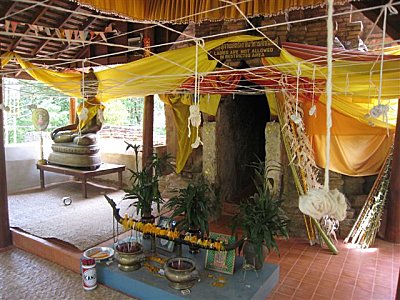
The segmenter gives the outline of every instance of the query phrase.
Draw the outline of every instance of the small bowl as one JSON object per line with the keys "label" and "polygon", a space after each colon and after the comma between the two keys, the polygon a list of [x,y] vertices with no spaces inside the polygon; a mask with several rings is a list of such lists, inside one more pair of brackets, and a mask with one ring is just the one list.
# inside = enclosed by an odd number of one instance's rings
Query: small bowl
{"label": "small bowl", "polygon": [[109,247],[92,247],[94,248],[87,249],[83,254],[84,257],[87,258],[95,259],[96,262],[103,261],[110,259],[114,256],[114,249],[113,249]]}

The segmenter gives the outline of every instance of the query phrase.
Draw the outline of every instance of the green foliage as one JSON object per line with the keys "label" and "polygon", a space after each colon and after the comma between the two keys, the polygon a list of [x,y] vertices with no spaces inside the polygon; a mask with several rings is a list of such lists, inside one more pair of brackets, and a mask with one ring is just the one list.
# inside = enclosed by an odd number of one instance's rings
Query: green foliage
{"label": "green foliage", "polygon": [[239,213],[233,219],[233,231],[237,232],[238,229],[242,229],[244,237],[250,242],[254,244],[256,248],[256,255],[262,260],[262,250],[264,244],[269,251],[274,250],[279,254],[279,250],[275,238],[278,234],[288,239],[288,229],[287,231],[288,220],[284,212],[281,207],[282,201],[278,196],[272,193],[273,179],[267,179],[267,174],[276,167],[266,169],[264,162],[260,161],[253,165],[255,172],[254,182],[256,186],[257,192],[246,201],[241,202],[239,208]]}
{"label": "green foliage", "polygon": [[160,210],[160,206],[163,202],[159,189],[159,179],[165,169],[170,167],[168,160],[170,158],[168,154],[160,157],[155,153],[152,154],[150,161],[142,170],[139,170],[139,160],[138,162],[139,145],[135,145],[125,142],[127,145],[126,151],[131,148],[134,150],[135,156],[136,170],[128,169],[131,173],[131,179],[133,183],[131,188],[125,190],[126,193],[123,199],[133,200],[132,205],[136,207],[137,214],[144,216],[150,216],[152,212],[152,204],[156,202],[158,213]]}
{"label": "green foliage", "polygon": [[126,106],[122,100],[114,100],[111,105],[108,105],[104,112],[104,116],[106,124],[121,125],[130,125],[129,122],[129,113],[127,109],[126,110]]}
{"label": "green foliage", "polygon": [[182,230],[188,231],[190,229],[199,229],[202,234],[207,233],[208,236],[209,230],[208,219],[219,214],[220,210],[220,203],[218,198],[212,188],[202,179],[198,181],[189,183],[187,187],[179,190],[179,194],[177,196],[173,197],[166,203],[165,208],[173,211],[171,218],[182,216],[182,217],[177,223],[177,227]]}
{"label": "green foliage", "polygon": [[69,97],[57,91],[52,89],[41,83],[31,80],[17,80],[4,78],[5,92],[5,100],[10,108],[10,112],[6,114],[8,119],[4,121],[9,127],[9,138],[8,142],[14,142],[14,132],[11,128],[11,124],[16,125],[16,140],[18,143],[25,142],[25,136],[27,132],[33,131],[32,116],[29,106],[33,104],[39,107],[45,108],[49,111],[50,119],[49,130],[53,128],[67,124],[69,117]]}

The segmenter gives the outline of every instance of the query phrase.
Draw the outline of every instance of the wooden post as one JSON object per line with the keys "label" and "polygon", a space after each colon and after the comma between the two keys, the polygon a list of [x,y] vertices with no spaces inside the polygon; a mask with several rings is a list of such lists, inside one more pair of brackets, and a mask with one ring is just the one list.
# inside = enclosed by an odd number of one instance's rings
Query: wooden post
{"label": "wooden post", "polygon": [[394,146],[390,180],[390,195],[388,203],[387,216],[387,222],[386,226],[385,239],[390,242],[400,243],[400,100],[399,98],[398,106],[398,110],[396,128]]}
{"label": "wooden post", "polygon": [[[3,110],[0,109],[0,175],[1,173],[0,180],[0,248],[4,248],[10,246],[12,243],[11,236],[11,232],[9,226],[8,199],[7,194],[7,185],[6,170],[5,153],[3,131]],[[0,76],[1,89],[0,92],[0,106],[3,102],[3,83],[2,76]]]}
{"label": "wooden post", "polygon": [[69,100],[69,116],[70,124],[74,124],[76,120],[76,98],[71,97]]}
{"label": "wooden post", "polygon": [[[145,97],[144,102],[143,130],[143,142],[142,163],[142,167],[146,166],[149,162],[153,151],[153,133],[154,111],[154,95],[149,95]],[[154,40],[154,32],[153,27],[149,29],[145,29],[144,34],[144,48],[148,47],[153,44]],[[145,50],[145,56],[151,55],[150,52]]]}
{"label": "wooden post", "polygon": [[142,167],[148,164],[152,154],[153,150],[153,130],[154,108],[154,96],[150,95],[145,97],[144,102],[144,106],[143,129],[143,144],[142,163]]}

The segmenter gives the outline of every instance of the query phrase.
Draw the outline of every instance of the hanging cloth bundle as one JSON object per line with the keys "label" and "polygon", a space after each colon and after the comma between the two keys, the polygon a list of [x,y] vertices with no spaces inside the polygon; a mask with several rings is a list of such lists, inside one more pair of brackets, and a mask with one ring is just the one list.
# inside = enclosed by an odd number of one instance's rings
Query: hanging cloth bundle
{"label": "hanging cloth bundle", "polygon": [[204,40],[196,40],[195,63],[195,79],[194,104],[189,106],[189,110],[190,114],[188,118],[188,137],[190,137],[192,133],[190,127],[192,126],[196,128],[196,138],[195,142],[190,146],[193,148],[197,148],[201,145],[203,145],[199,135],[199,128],[201,124],[201,116],[199,103],[200,101],[200,77],[198,74],[198,48],[202,42],[204,48]]}

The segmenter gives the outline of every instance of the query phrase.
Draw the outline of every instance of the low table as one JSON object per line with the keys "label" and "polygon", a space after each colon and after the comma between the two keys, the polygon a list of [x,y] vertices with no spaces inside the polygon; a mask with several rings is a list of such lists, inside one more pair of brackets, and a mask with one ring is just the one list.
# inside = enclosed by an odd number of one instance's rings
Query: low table
{"label": "low table", "polygon": [[87,170],[68,167],[56,165],[48,164],[37,164],[37,169],[41,170],[40,171],[40,184],[41,188],[45,189],[44,171],[61,174],[74,176],[80,179],[82,183],[82,196],[87,199],[87,188],[86,183],[88,178],[114,173],[118,173],[119,188],[122,189],[122,173],[125,169],[125,165],[121,165],[102,163],[98,169],[94,170]]}

